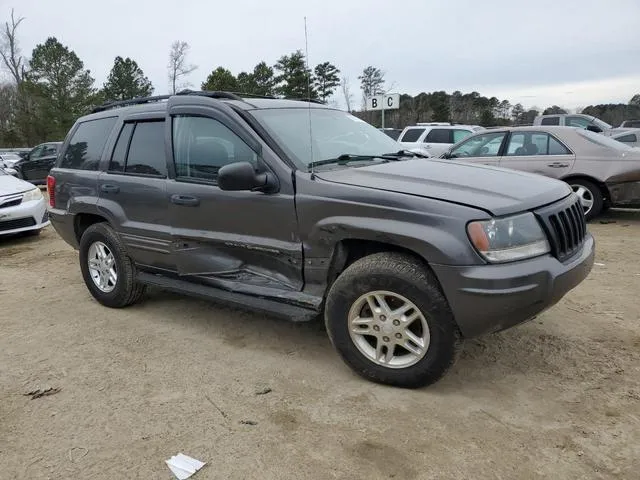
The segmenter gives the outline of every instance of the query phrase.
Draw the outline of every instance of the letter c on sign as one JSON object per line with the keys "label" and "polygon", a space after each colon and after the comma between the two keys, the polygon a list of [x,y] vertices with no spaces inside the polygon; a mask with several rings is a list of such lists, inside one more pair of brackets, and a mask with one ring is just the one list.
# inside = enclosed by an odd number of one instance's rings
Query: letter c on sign
{"label": "letter c on sign", "polygon": [[376,98],[372,98],[372,108],[377,108],[377,100]]}
{"label": "letter c on sign", "polygon": [[387,96],[387,103],[388,107],[392,107],[393,105],[393,97],[389,96],[388,98]]}

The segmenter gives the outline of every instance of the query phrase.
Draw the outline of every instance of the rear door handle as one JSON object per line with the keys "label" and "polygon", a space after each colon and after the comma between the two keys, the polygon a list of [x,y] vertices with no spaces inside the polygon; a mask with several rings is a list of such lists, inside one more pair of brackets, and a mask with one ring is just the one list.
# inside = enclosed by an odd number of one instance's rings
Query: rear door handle
{"label": "rear door handle", "polygon": [[566,163],[555,162],[553,163],[548,164],[549,167],[556,168],[564,168],[570,166],[568,165],[570,164]]}
{"label": "rear door handle", "polygon": [[103,184],[100,186],[100,190],[104,193],[118,193],[120,189],[117,185],[107,184]]}
{"label": "rear door handle", "polygon": [[171,202],[176,205],[187,206],[198,206],[200,202],[198,198],[193,196],[175,194],[171,196]]}

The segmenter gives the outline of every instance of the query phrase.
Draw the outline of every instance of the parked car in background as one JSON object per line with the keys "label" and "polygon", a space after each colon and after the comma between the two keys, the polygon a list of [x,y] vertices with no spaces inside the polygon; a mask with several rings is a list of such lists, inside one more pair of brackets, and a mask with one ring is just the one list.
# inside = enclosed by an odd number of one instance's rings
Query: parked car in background
{"label": "parked car in background", "polygon": [[640,128],[640,119],[636,119],[632,120],[627,120],[622,122],[619,128],[632,128],[630,129]]}
{"label": "parked car in background", "polygon": [[2,159],[0,155],[0,169],[1,169],[7,174],[18,178],[18,174],[16,170],[11,167],[9,167]]}
{"label": "parked car in background", "polygon": [[8,174],[5,169],[0,168],[0,235],[14,234],[25,232],[36,234],[49,223],[46,201],[40,189],[32,184]]}
{"label": "parked car in background", "polygon": [[22,159],[17,153],[6,153],[0,152],[0,159],[4,164],[6,166],[12,169],[15,164],[16,163]]}
{"label": "parked car in background", "polygon": [[445,152],[453,145],[476,132],[484,130],[483,127],[471,125],[461,125],[449,123],[419,123],[414,126],[408,126],[402,132],[398,140],[403,147],[410,150],[416,148],[426,153],[431,156],[438,156]]}
{"label": "parked car in background", "polygon": [[607,123],[593,116],[582,114],[550,114],[546,115],[539,115],[534,120],[533,125],[548,126],[564,126],[575,127],[589,130],[598,133],[602,133],[606,135],[611,135],[616,129]]}
{"label": "parked car in background", "polygon": [[395,140],[399,140],[398,139],[403,130],[402,129],[390,128],[380,128],[381,131],[386,134],[390,137]]}
{"label": "parked car in background", "polygon": [[46,179],[49,172],[54,165],[56,161],[62,142],[47,142],[34,147],[27,155],[27,156],[14,164],[13,167],[18,171],[18,175],[25,180],[37,185],[41,185],[46,184]]}
{"label": "parked car in background", "polygon": [[[513,327],[553,305],[587,276],[594,261],[594,242],[586,227],[579,200],[566,184],[539,176],[441,160],[423,160],[407,151],[399,151],[396,142],[366,122],[328,106],[274,98],[244,98],[225,92],[191,92],[107,105],[76,121],[47,183],[52,223],[64,240],[79,250],[79,266],[89,293],[106,307],[125,307],[141,299],[146,284],[250,307],[301,321],[323,316],[331,342],[352,370],[373,381],[405,387],[417,387],[435,382],[451,367],[460,350],[462,339]],[[577,230],[556,230],[554,225],[569,214]]]}
{"label": "parked car in background", "polygon": [[629,146],[634,147],[640,147],[640,128],[636,128],[617,133],[610,137]]}
{"label": "parked car in background", "polygon": [[468,162],[497,166],[525,171],[559,179],[568,183],[580,199],[587,219],[595,218],[603,209],[611,206],[626,207],[640,207],[640,151],[611,138],[581,128],[533,126],[529,127],[507,127],[479,133],[455,146],[442,157],[452,159],[461,159]]}

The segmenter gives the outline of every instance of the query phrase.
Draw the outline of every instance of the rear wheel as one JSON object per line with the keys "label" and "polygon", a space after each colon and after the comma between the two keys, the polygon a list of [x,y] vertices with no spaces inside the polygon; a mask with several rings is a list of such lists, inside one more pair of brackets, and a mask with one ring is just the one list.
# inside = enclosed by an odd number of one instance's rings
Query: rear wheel
{"label": "rear wheel", "polygon": [[579,179],[569,181],[570,186],[579,198],[582,205],[586,220],[591,220],[601,213],[603,206],[603,198],[602,193],[598,186],[590,181]]}
{"label": "rear wheel", "polygon": [[379,253],[360,259],[347,268],[333,284],[328,294],[325,311],[325,322],[331,341],[346,363],[361,376],[376,382],[402,387],[415,388],[433,383],[440,379],[453,364],[462,345],[462,340],[451,311],[437,281],[429,269],[418,260],[408,255],[395,253]]}
{"label": "rear wheel", "polygon": [[103,305],[114,308],[125,307],[139,300],[144,293],[145,287],[137,282],[135,278],[135,268],[132,261],[126,254],[124,246],[112,228],[107,223],[99,223],[89,226],[81,237],[79,258],[81,269],[85,283],[93,297]]}

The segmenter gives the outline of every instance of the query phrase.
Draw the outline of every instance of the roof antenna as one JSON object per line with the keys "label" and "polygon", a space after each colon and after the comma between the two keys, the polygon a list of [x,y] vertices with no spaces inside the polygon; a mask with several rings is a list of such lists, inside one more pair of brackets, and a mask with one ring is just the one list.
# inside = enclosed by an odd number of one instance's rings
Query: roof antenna
{"label": "roof antenna", "polygon": [[[307,94],[308,110],[309,130],[310,152],[310,162],[314,162],[313,155],[313,138],[312,134],[311,113],[311,76],[309,68],[309,59],[308,42],[307,23],[307,19],[305,15],[304,20],[305,44],[305,61],[307,72]],[[315,178],[314,173],[314,168],[312,163],[311,170],[311,177],[312,181]]]}

